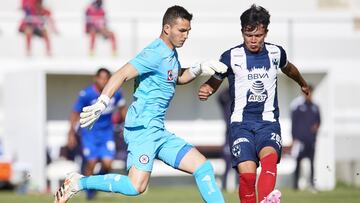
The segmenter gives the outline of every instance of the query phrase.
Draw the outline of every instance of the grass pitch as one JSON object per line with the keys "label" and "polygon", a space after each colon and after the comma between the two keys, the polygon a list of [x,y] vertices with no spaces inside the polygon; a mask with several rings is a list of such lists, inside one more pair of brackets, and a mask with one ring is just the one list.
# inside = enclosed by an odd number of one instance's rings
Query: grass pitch
{"label": "grass pitch", "polygon": [[[196,187],[178,187],[174,186],[164,187],[150,187],[146,193],[137,197],[130,197],[114,194],[99,192],[94,201],[86,201],[84,193],[81,193],[69,201],[69,203],[120,203],[124,202],[129,203],[203,203],[200,195]],[[320,192],[315,194],[307,191],[294,191],[290,189],[281,189],[283,194],[282,201],[284,203],[360,203],[360,188],[355,188],[344,186],[338,186],[334,191]],[[5,191],[0,191],[0,203],[46,203],[53,202],[52,194],[36,194],[20,195],[13,192]],[[235,203],[239,202],[237,193],[228,193],[224,192],[225,199],[227,203]]]}

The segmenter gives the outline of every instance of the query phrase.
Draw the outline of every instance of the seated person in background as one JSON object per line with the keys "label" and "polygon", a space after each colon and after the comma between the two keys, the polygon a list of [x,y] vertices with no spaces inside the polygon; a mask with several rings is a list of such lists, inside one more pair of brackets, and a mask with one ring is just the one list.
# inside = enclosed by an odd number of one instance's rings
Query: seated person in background
{"label": "seated person in background", "polygon": [[49,26],[53,32],[57,33],[57,29],[55,28],[55,24],[53,19],[52,19],[50,10],[49,10],[43,6],[43,0],[31,0],[33,1],[28,0],[26,1],[24,0],[22,6],[26,16],[22,20],[19,29],[20,32],[25,34],[26,44],[26,50],[27,56],[31,56],[31,44],[32,36],[35,35],[44,39],[45,44],[46,48],[46,54],[51,57],[51,48],[47,26]]}
{"label": "seated person in background", "polygon": [[93,55],[94,53],[96,34],[100,34],[101,35],[106,39],[110,39],[112,47],[112,51],[113,55],[116,55],[117,48],[116,45],[116,39],[114,34],[107,26],[107,24],[105,16],[105,11],[102,6],[104,1],[100,0],[95,0],[90,4],[86,10],[86,33],[89,34],[90,38],[90,55]]}

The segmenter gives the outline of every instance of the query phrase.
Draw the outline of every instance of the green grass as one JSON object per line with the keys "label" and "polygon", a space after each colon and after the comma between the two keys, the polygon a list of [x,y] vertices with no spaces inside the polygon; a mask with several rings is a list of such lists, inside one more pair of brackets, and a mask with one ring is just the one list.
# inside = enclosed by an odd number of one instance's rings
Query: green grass
{"label": "green grass", "polygon": [[[99,193],[97,197],[92,203],[147,203],[202,203],[202,201],[199,193],[195,187],[180,187],[173,186],[169,187],[152,187],[143,195],[136,197],[127,197],[125,196],[107,193]],[[305,191],[297,192],[290,189],[282,189],[283,196],[282,201],[284,203],[360,203],[360,189],[343,186],[341,186],[332,191],[313,193]],[[39,194],[19,195],[13,192],[6,192],[0,191],[0,203],[45,203],[53,202],[52,194]],[[224,194],[226,202],[233,203],[239,202],[237,195],[237,193],[225,193]],[[69,201],[69,203],[83,203],[87,202],[83,193],[81,193]]]}

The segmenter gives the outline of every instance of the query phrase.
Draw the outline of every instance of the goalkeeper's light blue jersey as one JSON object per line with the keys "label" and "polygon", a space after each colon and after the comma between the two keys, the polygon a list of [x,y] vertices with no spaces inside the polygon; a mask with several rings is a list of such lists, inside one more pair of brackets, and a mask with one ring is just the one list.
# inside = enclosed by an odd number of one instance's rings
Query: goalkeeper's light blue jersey
{"label": "goalkeeper's light blue jersey", "polygon": [[171,49],[166,45],[162,39],[158,38],[146,47],[133,59],[129,63],[133,65],[138,71],[139,75],[135,80],[134,100],[128,109],[125,123],[125,127],[135,127],[142,126],[146,128],[150,126],[164,127],[164,119],[166,111],[175,92],[176,83],[181,66],[178,60],[178,55],[175,49]]}
{"label": "goalkeeper's light blue jersey", "polygon": [[[123,96],[122,90],[118,90],[111,99],[109,104],[108,106],[102,114],[94,125],[92,129],[96,130],[97,129],[103,128],[112,127],[112,119],[111,121],[112,114],[116,109],[116,107],[119,107],[125,105],[125,100]],[[95,85],[91,85],[80,91],[80,92],[76,102],[73,107],[73,111],[78,112],[78,113],[82,112],[82,108],[86,106],[89,106],[95,103],[100,95],[100,92],[96,89]]]}

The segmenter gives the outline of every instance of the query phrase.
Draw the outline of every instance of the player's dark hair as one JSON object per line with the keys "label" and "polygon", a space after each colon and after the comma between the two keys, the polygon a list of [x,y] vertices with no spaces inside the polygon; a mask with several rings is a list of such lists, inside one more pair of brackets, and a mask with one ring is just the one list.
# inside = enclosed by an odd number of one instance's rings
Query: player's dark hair
{"label": "player's dark hair", "polygon": [[189,13],[186,9],[180,6],[176,5],[173,6],[168,8],[165,13],[163,17],[163,21],[162,25],[164,26],[166,24],[172,25],[177,18],[181,18],[190,21],[192,20],[193,15]]}
{"label": "player's dark hair", "polygon": [[254,3],[251,7],[244,12],[242,14],[240,17],[241,25],[242,29],[241,27],[242,32],[247,31],[252,31],[256,29],[259,25],[262,25],[266,30],[267,32],[267,28],[270,22],[270,15],[268,11],[264,8],[255,4]]}
{"label": "player's dark hair", "polygon": [[102,73],[100,72],[104,72],[108,75],[111,76],[111,72],[106,68],[102,67],[98,69],[95,75],[96,76],[98,76]]}

